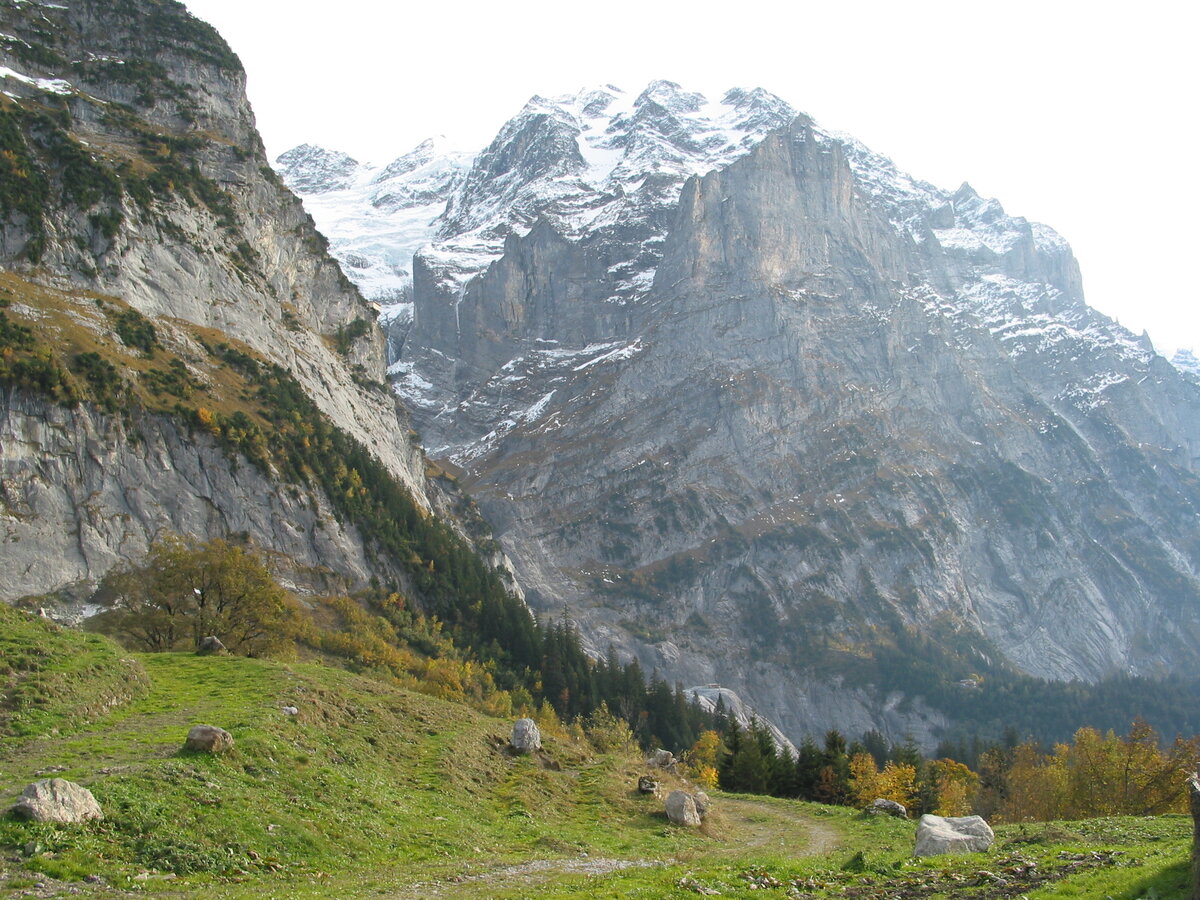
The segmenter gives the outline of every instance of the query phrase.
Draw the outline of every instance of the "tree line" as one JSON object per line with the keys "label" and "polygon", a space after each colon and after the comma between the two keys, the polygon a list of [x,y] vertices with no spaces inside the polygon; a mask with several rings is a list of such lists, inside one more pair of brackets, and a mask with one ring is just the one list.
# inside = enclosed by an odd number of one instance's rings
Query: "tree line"
{"label": "tree line", "polygon": [[973,766],[952,757],[925,758],[911,740],[894,746],[873,730],[850,744],[838,730],[826,732],[822,745],[807,737],[794,754],[777,746],[767,729],[757,722],[745,730],[726,720],[722,730],[703,735],[687,756],[696,773],[714,767],[717,783],[722,789],[866,808],[879,798],[902,804],[911,816],[927,813],[954,816],[976,813],[1003,822],[1066,820],[1111,815],[1147,815],[1187,811],[1186,779],[1200,761],[1200,737],[1177,737],[1166,745],[1152,726],[1138,718],[1124,735],[1088,727],[1079,728],[1070,740],[1046,748],[1032,740],[1018,742],[1010,729],[1005,742],[996,742],[981,750]]}

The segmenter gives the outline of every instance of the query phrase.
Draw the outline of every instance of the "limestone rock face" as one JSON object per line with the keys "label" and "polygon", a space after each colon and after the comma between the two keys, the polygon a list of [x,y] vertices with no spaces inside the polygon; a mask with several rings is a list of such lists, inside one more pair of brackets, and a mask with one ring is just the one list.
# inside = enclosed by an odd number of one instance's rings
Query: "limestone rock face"
{"label": "limestone rock face", "polygon": [[692,827],[698,827],[701,823],[701,817],[697,809],[693,796],[685,791],[677,790],[671,792],[665,800],[665,811],[670,822],[676,825]]}
{"label": "limestone rock face", "polygon": [[521,718],[516,721],[513,727],[510,743],[514,750],[519,753],[531,753],[541,749],[540,731],[534,720],[530,718]]}
{"label": "limestone rock face", "polygon": [[39,822],[71,824],[103,819],[102,809],[90,791],[77,784],[61,778],[39,780],[27,786],[12,809],[17,815]]}
{"label": "limestone rock face", "polygon": [[[672,212],[580,221],[546,201],[547,215],[510,227],[486,270],[449,277],[450,236],[418,256],[413,283],[414,320],[395,366],[396,384],[438,455],[463,469],[461,480],[490,518],[534,606],[569,609],[596,648],[609,645],[684,684],[727,685],[792,739],[834,727],[852,735],[874,728],[932,746],[948,715],[924,702],[936,686],[891,685],[886,659],[895,646],[945,663],[983,658],[1039,677],[1095,680],[1118,670],[1148,675],[1192,669],[1200,662],[1200,481],[1200,386],[1115,322],[1087,307],[1071,248],[1049,228],[1011,215],[967,186],[948,192],[907,177],[887,160],[801,116],[696,174],[661,186]],[[557,145],[548,132],[526,132],[541,157]],[[688,101],[682,92],[665,105],[683,129]]]}
{"label": "limestone rock face", "polygon": [[[75,302],[67,324],[115,341],[112,325],[97,310],[97,294],[142,313],[158,330],[162,365],[173,355],[200,382],[209,348],[226,343],[284,368],[330,421],[370,450],[420,506],[445,513],[455,502],[426,476],[426,462],[409,433],[409,423],[386,387],[384,339],[373,310],[341,272],[299,201],[270,170],[245,93],[245,72],[220,35],[173,0],[133,0],[120,4],[83,0],[71,4],[7,5],[0,65],[17,74],[4,80],[26,167],[44,174],[44,192],[19,213],[0,215],[0,267]],[[130,424],[83,406],[68,410],[48,405],[20,390],[0,391],[0,485],[0,528],[3,532],[1,600],[53,592],[84,599],[114,562],[139,559],[154,536],[175,531],[201,540],[243,531],[256,545],[293,561],[295,578],[318,589],[366,584],[371,574],[362,537],[340,523],[319,491],[281,489],[272,479],[161,416]],[[94,164],[73,181],[55,152]],[[136,67],[144,84],[123,74]],[[333,170],[354,161],[331,160]]]}
{"label": "limestone rock face", "polygon": [[184,749],[192,751],[214,753],[223,753],[233,748],[234,744],[233,736],[227,731],[217,726],[203,724],[199,724],[190,728],[185,742]]}
{"label": "limestone rock face", "polygon": [[942,817],[926,814],[921,817],[918,826],[914,855],[921,856],[983,852],[990,848],[994,840],[994,834],[988,823],[978,816],[958,817]]}

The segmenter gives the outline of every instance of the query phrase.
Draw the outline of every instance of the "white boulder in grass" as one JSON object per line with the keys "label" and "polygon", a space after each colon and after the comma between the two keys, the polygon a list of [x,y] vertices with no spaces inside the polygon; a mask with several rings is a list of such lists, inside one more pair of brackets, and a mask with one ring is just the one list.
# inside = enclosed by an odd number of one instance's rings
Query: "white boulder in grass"
{"label": "white boulder in grass", "polygon": [[540,731],[533,718],[522,718],[515,721],[510,742],[514,750],[519,753],[531,753],[541,749]]}
{"label": "white boulder in grass", "polygon": [[692,795],[685,791],[675,790],[668,795],[665,804],[665,812],[671,824],[694,827],[698,827],[701,823],[701,817]]}
{"label": "white boulder in grass", "polygon": [[39,780],[27,786],[12,810],[16,815],[38,822],[73,824],[102,819],[103,815],[101,808],[90,791],[77,784],[61,778]]}
{"label": "white boulder in grass", "polygon": [[983,852],[989,849],[994,841],[994,833],[986,821],[979,816],[955,817],[943,817],[927,814],[921,817],[918,826],[914,856],[923,856]]}

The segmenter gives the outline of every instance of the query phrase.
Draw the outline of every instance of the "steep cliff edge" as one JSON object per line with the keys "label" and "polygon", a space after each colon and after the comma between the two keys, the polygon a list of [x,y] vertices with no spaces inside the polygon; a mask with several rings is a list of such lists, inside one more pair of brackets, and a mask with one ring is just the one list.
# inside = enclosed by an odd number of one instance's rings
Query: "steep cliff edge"
{"label": "steep cliff edge", "polygon": [[[172,0],[116,0],[47,4],[4,0],[0,5],[0,263],[4,268],[5,388],[0,392],[6,573],[0,598],[63,590],[79,597],[117,560],[138,557],[157,534],[172,530],[202,538],[238,531],[295,563],[295,574],[362,584],[372,572],[394,575],[397,567],[373,558],[374,537],[326,501],[336,478],[313,479],[311,458],[290,471],[284,452],[263,450],[288,429],[336,429],[369,451],[422,508],[446,512],[456,501],[438,488],[395,400],[384,387],[384,342],[372,309],[346,280],[301,205],[270,170],[245,96],[243,67],[216,33]],[[263,392],[288,392],[295,381],[305,419],[293,404],[293,423],[279,421]],[[345,472],[345,492],[363,472]]]}
{"label": "steep cliff edge", "polygon": [[536,605],[568,608],[598,647],[610,641],[687,683],[728,683],[795,736],[834,724],[852,733],[875,724],[925,740],[944,719],[916,698],[969,694],[976,673],[1007,670],[1055,679],[1093,680],[1117,673],[1157,675],[1194,668],[1200,634],[1200,479],[1200,389],[1148,345],[1085,305],[1078,269],[1066,243],[1047,227],[1013,217],[966,186],[952,193],[915,181],[849,138],[828,135],[802,116],[730,161],[682,184],[669,226],[656,242],[643,291],[609,303],[610,260],[627,258],[645,231],[569,230],[545,216],[507,236],[502,257],[462,284],[415,265],[414,322],[394,372],[434,452],[453,462],[491,520]]}

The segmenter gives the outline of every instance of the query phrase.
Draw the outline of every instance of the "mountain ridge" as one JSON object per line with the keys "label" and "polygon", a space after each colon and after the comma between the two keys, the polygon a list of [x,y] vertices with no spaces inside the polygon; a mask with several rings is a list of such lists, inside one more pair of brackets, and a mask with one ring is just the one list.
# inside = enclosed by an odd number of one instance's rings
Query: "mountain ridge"
{"label": "mountain ridge", "polygon": [[[869,661],[912,629],[933,635],[948,670],[993,664],[1053,678],[1100,678],[1114,672],[1161,673],[1187,663],[1196,629],[1197,392],[1193,381],[1116,323],[1085,306],[1079,269],[1066,243],[1052,229],[1012,216],[968,186],[947,192],[910,178],[881,156],[800,116],[763,135],[731,160],[657,180],[646,204],[581,231],[564,198],[578,197],[574,174],[538,195],[524,226],[499,226],[503,254],[483,268],[437,266],[451,250],[436,241],[414,260],[414,319],[391,341],[393,382],[435,457],[453,463],[495,527],[536,607],[569,609],[598,648],[610,642],[689,683],[728,682],[793,736],[825,726],[818,707],[842,707],[833,723],[851,733],[884,722],[892,734],[930,735],[947,723],[910,691],[898,707],[876,673],[857,689],[835,687],[856,655]],[[488,153],[511,160],[543,148],[526,173],[581,170],[576,148],[556,138],[540,97],[501,132]],[[695,96],[671,85],[672,102],[644,101],[655,114],[701,107]],[[522,179],[504,171],[497,197]]]}

